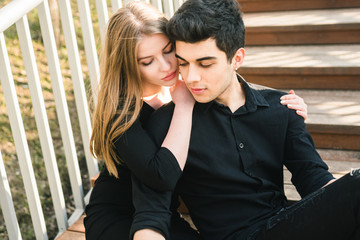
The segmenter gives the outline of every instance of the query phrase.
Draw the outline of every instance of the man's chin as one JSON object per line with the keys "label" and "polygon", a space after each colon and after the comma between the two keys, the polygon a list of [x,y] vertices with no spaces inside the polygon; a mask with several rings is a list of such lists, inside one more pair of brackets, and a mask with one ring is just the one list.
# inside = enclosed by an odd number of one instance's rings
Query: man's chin
{"label": "man's chin", "polygon": [[207,103],[213,100],[211,99],[202,97],[196,96],[193,95],[194,98],[196,102],[203,103]]}

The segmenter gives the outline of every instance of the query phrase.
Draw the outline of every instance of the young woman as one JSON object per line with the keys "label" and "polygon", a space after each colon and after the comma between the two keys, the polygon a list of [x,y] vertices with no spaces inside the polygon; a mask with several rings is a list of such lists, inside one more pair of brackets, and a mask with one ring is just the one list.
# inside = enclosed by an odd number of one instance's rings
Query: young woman
{"label": "young woman", "polygon": [[[165,35],[166,18],[153,7],[142,2],[131,2],[126,7],[122,8],[109,19],[105,44],[101,59],[101,72],[97,106],[93,115],[93,129],[90,146],[94,157],[103,160],[105,164],[97,180],[91,195],[89,204],[86,208],[86,217],[84,221],[87,239],[129,239],[129,233],[134,214],[131,177],[134,176],[149,187],[158,191],[169,191],[173,190],[185,164],[190,135],[194,100],[182,81],[178,81],[178,64],[175,56],[174,45]],[[159,150],[143,128],[151,113],[170,100],[169,91],[175,107],[171,125],[161,148]],[[306,118],[306,106],[302,99],[293,94],[288,94],[286,99],[282,99],[283,103],[298,110],[298,114]],[[151,229],[140,232],[135,238],[167,235],[163,229]]]}

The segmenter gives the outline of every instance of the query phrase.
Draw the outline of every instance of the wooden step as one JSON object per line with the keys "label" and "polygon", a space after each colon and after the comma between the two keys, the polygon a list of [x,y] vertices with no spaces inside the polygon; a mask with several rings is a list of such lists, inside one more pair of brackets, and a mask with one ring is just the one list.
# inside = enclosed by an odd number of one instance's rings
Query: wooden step
{"label": "wooden step", "polygon": [[347,45],[328,45],[320,46],[316,45],[302,46],[283,46],[251,47],[245,47],[246,54],[243,66],[239,68],[238,72],[244,77],[247,81],[276,88],[314,89],[329,89],[360,90],[360,44],[349,44]]}
{"label": "wooden step", "polygon": [[85,228],[83,222],[85,215],[81,216],[76,222],[69,227],[66,231],[56,238],[56,240],[85,240]]}
{"label": "wooden step", "polygon": [[279,11],[296,10],[319,9],[347,8],[360,7],[360,1],[356,0],[300,0],[296,1],[282,0],[238,0],[241,6],[243,12],[250,12]]}
{"label": "wooden step", "polygon": [[[360,151],[349,151],[329,150],[319,149],[318,151],[323,160],[328,164],[329,170],[334,176],[335,178],[339,178],[350,172],[351,168],[360,168]],[[284,167],[284,183],[285,193],[288,199],[292,201],[296,201],[301,199],[300,196],[291,182],[291,173]]]}
{"label": "wooden step", "polygon": [[319,124],[308,124],[307,129],[312,136],[316,147],[319,148],[337,149],[354,150],[360,150],[360,127],[358,126],[335,125]]}
{"label": "wooden step", "polygon": [[271,45],[284,45],[325,44],[360,43],[360,8],[353,8],[351,9],[312,10],[285,12],[251,13],[244,14],[244,21],[246,28],[246,33],[245,42],[246,46]]}
{"label": "wooden step", "polygon": [[360,151],[360,91],[354,91],[306,90],[296,90],[296,93],[304,99],[308,106],[308,118],[306,121],[307,129],[311,134],[317,148],[332,149],[357,150]]}

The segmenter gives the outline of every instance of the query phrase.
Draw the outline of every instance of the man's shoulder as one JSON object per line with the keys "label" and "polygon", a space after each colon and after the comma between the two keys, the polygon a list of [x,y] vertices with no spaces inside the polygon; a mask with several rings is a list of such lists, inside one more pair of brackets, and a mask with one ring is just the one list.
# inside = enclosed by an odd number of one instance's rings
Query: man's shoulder
{"label": "man's shoulder", "polygon": [[259,94],[266,100],[268,104],[273,105],[274,103],[277,107],[278,105],[279,102],[280,104],[280,99],[282,96],[287,94],[286,92],[276,89],[272,88],[262,85],[252,83],[248,83],[249,86],[251,90]]}
{"label": "man's shoulder", "polygon": [[248,82],[249,87],[254,91],[256,91],[258,92],[265,97],[265,96],[272,97],[276,97],[284,95],[288,94],[287,93],[283,91],[266,86],[253,83]]}

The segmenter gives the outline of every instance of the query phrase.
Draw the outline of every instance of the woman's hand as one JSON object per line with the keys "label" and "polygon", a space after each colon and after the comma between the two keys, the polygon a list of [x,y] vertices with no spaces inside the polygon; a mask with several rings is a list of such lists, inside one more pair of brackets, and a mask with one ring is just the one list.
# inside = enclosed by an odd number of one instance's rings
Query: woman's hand
{"label": "woman's hand", "polygon": [[290,90],[288,95],[285,95],[280,98],[282,106],[283,105],[287,105],[288,108],[296,110],[296,113],[304,118],[305,121],[307,118],[307,105],[304,101],[303,98],[300,97],[295,94],[294,90]]}
{"label": "woman's hand", "polygon": [[170,92],[172,97],[172,101],[176,104],[174,105],[182,105],[182,104],[191,106],[192,108],[195,102],[195,101],[189,90],[187,88],[183,80],[178,80],[176,84],[172,87],[170,88]]}

